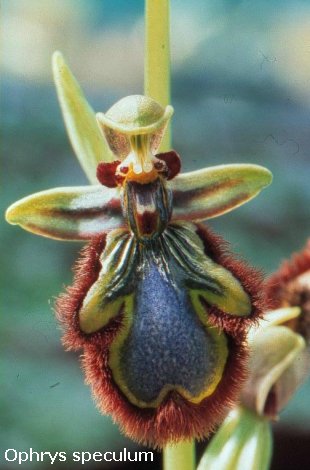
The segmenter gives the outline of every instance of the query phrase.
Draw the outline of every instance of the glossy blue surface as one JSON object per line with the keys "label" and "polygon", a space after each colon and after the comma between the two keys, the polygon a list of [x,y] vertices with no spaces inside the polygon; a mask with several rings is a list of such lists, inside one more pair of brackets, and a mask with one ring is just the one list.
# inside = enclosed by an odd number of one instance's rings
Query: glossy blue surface
{"label": "glossy blue surface", "polygon": [[156,265],[154,261],[147,261],[143,277],[139,283],[136,298],[136,309],[130,331],[121,349],[121,358],[120,362],[123,378],[130,390],[137,399],[147,402],[155,400],[165,384],[179,385],[195,396],[199,395],[205,388],[214,375],[218,352],[214,340],[200,320],[188,298],[186,287],[181,284],[176,287],[171,279],[172,275],[167,276],[161,264]]}

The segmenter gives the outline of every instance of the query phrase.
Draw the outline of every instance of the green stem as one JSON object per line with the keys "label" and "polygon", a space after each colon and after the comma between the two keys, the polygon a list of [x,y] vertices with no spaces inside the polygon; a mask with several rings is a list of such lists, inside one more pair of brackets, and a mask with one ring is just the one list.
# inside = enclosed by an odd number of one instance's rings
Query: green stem
{"label": "green stem", "polygon": [[195,466],[195,444],[193,440],[191,441],[186,441],[179,443],[175,445],[168,445],[164,448],[163,459],[164,466],[164,470],[194,470]]}
{"label": "green stem", "polygon": [[[169,14],[169,0],[145,0],[145,72],[144,91],[145,95],[151,97],[163,106],[165,106],[170,103],[170,49]],[[166,132],[159,151],[169,150],[171,147],[171,132],[169,127]]]}

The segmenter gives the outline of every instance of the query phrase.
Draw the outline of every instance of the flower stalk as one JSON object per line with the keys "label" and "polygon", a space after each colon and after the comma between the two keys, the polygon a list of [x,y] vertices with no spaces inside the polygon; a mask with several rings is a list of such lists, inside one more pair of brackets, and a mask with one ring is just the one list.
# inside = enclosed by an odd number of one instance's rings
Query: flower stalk
{"label": "flower stalk", "polygon": [[[164,107],[170,103],[170,41],[169,0],[146,0],[145,5],[145,48],[144,71],[144,94],[152,98]],[[169,125],[164,136],[160,147],[160,151],[168,151],[171,147],[171,131]]]}
{"label": "flower stalk", "polygon": [[167,445],[164,449],[163,459],[164,465],[164,470],[173,470],[177,468],[179,470],[193,470],[195,467],[195,446],[194,439],[190,441],[186,441],[175,445]]}

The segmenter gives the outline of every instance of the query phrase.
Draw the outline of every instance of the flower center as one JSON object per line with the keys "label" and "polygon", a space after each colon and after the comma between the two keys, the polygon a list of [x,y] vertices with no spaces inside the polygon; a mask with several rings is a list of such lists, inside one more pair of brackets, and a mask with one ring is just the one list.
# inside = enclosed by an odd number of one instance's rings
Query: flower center
{"label": "flower center", "polygon": [[130,136],[130,143],[131,151],[123,161],[117,166],[116,173],[121,176],[124,176],[127,181],[135,181],[144,184],[154,181],[158,176],[158,172],[155,166],[158,159],[151,154],[150,143],[150,136],[138,134]]}

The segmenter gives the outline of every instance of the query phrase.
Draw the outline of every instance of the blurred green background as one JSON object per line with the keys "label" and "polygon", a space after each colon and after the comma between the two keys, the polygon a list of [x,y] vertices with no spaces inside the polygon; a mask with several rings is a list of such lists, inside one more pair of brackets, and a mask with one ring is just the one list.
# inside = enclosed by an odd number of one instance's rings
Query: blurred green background
{"label": "blurred green background", "polygon": [[[309,233],[310,175],[310,2],[287,0],[254,1],[171,0],[172,81],[172,103],[175,108],[173,123],[173,146],[181,154],[184,171],[223,163],[248,162],[266,165],[274,174],[274,184],[253,201],[232,213],[210,222],[211,226],[231,242],[233,250],[267,273],[273,272],[282,260],[303,246]],[[10,203],[28,194],[53,187],[88,184],[74,156],[66,136],[52,81],[50,58],[54,50],[61,49],[95,111],[105,111],[122,96],[143,93],[143,1],[129,2],[125,0],[2,0],[3,57],[2,102],[2,213]],[[71,267],[81,247],[78,243],[63,243],[34,236],[2,222],[2,320],[1,339],[3,368],[0,468],[19,468],[16,463],[6,464],[2,455],[4,449],[59,451],[103,451],[136,447],[124,438],[108,417],[100,416],[84,383],[77,356],[63,351],[60,341],[60,332],[52,312],[53,299],[71,282]],[[310,434],[309,381],[297,394],[275,426],[276,436],[273,469],[291,469],[303,465]],[[125,468],[125,465],[100,464],[97,468]],[[158,461],[144,468],[160,468]],[[36,465],[38,469],[49,468],[49,463]],[[128,468],[143,468],[132,463]],[[70,468],[69,462],[60,466]]]}

